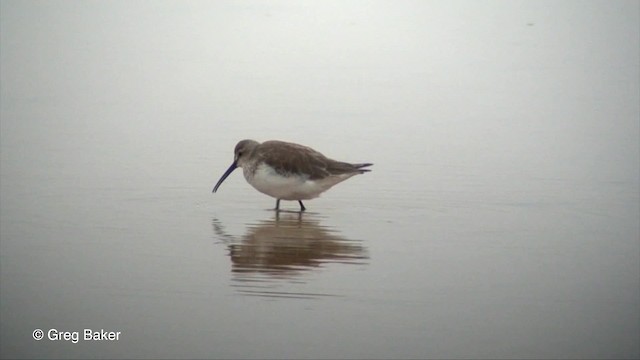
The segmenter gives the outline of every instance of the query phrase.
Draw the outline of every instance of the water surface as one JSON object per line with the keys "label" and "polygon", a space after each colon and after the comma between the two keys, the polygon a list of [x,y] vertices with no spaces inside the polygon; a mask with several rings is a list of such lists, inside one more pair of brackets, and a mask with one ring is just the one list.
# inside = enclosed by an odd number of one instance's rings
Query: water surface
{"label": "water surface", "polygon": [[[2,1],[0,11],[0,117],[0,300],[2,358],[636,358],[640,356],[640,206],[638,2],[321,2],[94,2],[90,3]],[[232,161],[234,144],[243,138],[287,140],[302,143],[342,161],[373,162],[372,172],[352,178],[306,204],[308,211],[300,214],[296,202],[282,202],[283,212],[273,212],[274,200],[252,189],[237,170],[214,195],[210,189]],[[118,341],[35,341],[34,329],[80,332],[87,329],[122,332]]]}

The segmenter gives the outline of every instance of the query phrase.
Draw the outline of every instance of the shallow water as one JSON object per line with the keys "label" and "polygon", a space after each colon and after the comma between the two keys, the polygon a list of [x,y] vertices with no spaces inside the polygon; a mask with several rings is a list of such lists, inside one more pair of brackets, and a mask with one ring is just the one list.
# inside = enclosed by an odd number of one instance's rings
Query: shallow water
{"label": "shallow water", "polygon": [[[1,101],[0,337],[2,358],[635,358],[640,357],[640,199],[638,2],[567,2],[551,5],[541,2],[446,2],[370,3],[365,11],[354,3],[156,3],[152,9],[143,3],[46,3],[2,2]],[[210,190],[232,161],[234,143],[243,138],[290,140],[308,145],[335,159],[353,162],[373,162],[372,172],[351,178],[306,205],[308,212],[298,213],[298,203],[282,201],[282,212],[272,211],[276,201],[254,190],[236,170],[214,195]],[[120,332],[118,341],[83,341],[83,329]],[[78,342],[48,339],[49,329],[80,333]],[[46,332],[42,341],[32,339],[35,328]]]}

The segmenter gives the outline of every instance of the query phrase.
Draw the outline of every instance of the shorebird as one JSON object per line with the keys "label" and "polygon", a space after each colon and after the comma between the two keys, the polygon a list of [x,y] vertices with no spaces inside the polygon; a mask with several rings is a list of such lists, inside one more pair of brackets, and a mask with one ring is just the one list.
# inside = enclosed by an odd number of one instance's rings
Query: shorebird
{"label": "shorebird", "polygon": [[238,167],[242,168],[245,180],[257,190],[276,199],[275,210],[279,210],[280,200],[298,201],[301,211],[307,210],[301,200],[307,200],[315,198],[333,186],[355,175],[371,171],[365,168],[374,164],[368,163],[359,163],[353,164],[329,159],[319,152],[309,147],[293,143],[273,140],[260,143],[254,140],[242,140],[235,146],[233,162],[216,184],[212,192],[216,192],[224,180]]}

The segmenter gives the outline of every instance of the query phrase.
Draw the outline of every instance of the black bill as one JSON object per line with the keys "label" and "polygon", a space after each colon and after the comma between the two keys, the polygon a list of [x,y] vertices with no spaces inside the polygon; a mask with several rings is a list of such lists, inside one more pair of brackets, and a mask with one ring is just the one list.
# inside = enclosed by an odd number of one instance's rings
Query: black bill
{"label": "black bill", "polygon": [[237,163],[234,161],[231,165],[222,176],[214,187],[212,192],[215,193],[224,180],[237,168]]}

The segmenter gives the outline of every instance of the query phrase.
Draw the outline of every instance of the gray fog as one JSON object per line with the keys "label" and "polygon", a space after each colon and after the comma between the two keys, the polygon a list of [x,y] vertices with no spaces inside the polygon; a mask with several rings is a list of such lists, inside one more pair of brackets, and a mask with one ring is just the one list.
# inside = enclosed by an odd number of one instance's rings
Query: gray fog
{"label": "gray fog", "polygon": [[[640,2],[628,1],[1,1],[0,8],[0,346],[2,358],[640,358]],[[254,190],[236,170],[215,195],[210,190],[233,159],[233,147],[241,139],[290,141],[307,145],[338,161],[373,162],[372,172],[352,178],[306,204],[308,211],[299,215],[296,202],[283,202],[284,212],[273,212],[274,200]],[[120,333],[117,340],[83,339],[84,330]],[[58,332],[78,333],[79,341],[52,339]]]}

